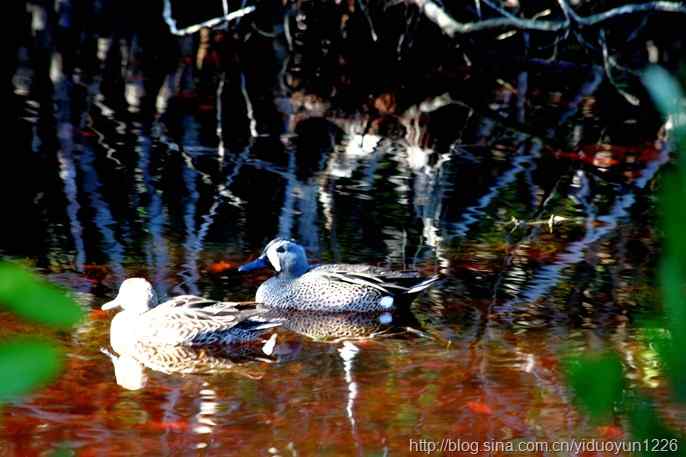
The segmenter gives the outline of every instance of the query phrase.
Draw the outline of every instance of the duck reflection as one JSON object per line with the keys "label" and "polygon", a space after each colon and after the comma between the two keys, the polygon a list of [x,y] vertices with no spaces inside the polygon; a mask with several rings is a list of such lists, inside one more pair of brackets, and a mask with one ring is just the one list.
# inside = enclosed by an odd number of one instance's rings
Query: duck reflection
{"label": "duck reflection", "polygon": [[229,372],[251,379],[262,379],[267,366],[265,362],[270,363],[274,360],[270,357],[276,341],[276,333],[269,340],[262,345],[252,345],[237,347],[224,346],[208,347],[197,347],[166,345],[154,345],[139,343],[129,347],[128,351],[121,354],[116,354],[105,348],[101,348],[101,352],[109,357],[113,365],[116,383],[127,390],[140,390],[147,384],[148,378],[147,369],[166,374],[187,374],[206,375]]}
{"label": "duck reflection", "polygon": [[348,340],[358,340],[406,334],[408,328],[417,328],[419,324],[410,312],[396,313],[385,312],[355,313],[328,313],[320,312],[271,309],[262,315],[265,319],[281,321],[281,329],[285,329],[297,334],[302,335],[319,342],[339,343]]}

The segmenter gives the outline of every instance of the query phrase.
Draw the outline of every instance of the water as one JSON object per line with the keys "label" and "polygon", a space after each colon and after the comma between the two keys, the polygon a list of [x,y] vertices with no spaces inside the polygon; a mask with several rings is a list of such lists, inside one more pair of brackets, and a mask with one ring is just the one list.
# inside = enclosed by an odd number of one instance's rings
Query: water
{"label": "water", "polygon": [[[91,125],[69,136],[78,139],[78,147],[58,149],[56,167],[41,171],[48,179],[33,182],[37,194],[32,231],[3,246],[7,256],[26,257],[47,277],[74,290],[90,312],[88,321],[70,335],[58,335],[69,353],[65,372],[55,383],[31,397],[6,407],[1,429],[3,448],[8,455],[33,455],[62,445],[83,455],[121,455],[198,452],[213,455],[406,455],[417,440],[510,441],[546,441],[603,438],[625,429],[620,415],[614,424],[591,425],[575,408],[560,369],[561,354],[610,347],[620,352],[634,384],[661,401],[668,414],[666,387],[654,355],[634,327],[634,318],[658,301],[654,283],[656,244],[652,195],[645,187],[667,157],[663,145],[587,147],[582,161],[571,152],[563,154],[537,140],[502,131],[477,137],[489,118],[474,119],[464,127],[477,146],[440,152],[397,139],[347,133],[320,157],[304,157],[295,137],[282,142],[261,138],[241,151],[218,152],[217,147],[172,142],[160,121],[149,134],[115,115],[105,116],[95,105]],[[209,373],[167,373],[174,369],[134,367],[133,380],[117,379],[109,358],[99,350],[108,346],[109,316],[97,310],[126,276],[146,275],[161,294],[196,293],[219,299],[249,300],[265,275],[238,275],[234,267],[258,254],[262,246],[275,235],[296,237],[318,260],[356,262],[447,274],[447,280],[416,300],[409,323],[403,322],[373,338],[342,341],[337,333],[305,336],[282,330],[272,361],[242,360]],[[31,328],[5,315],[3,333],[31,332]],[[587,158],[603,154],[618,162],[606,168]],[[380,325],[374,321],[354,335],[378,332]],[[334,330],[354,324],[336,322],[315,325]],[[312,127],[341,128],[315,118]],[[351,131],[356,121],[337,121]],[[197,127],[189,117],[186,129]]]}
{"label": "water", "polygon": [[[47,455],[59,446],[80,455],[406,455],[419,450],[419,440],[514,443],[626,438],[627,422],[621,411],[610,423],[593,424],[577,410],[560,368],[563,355],[610,348],[620,353],[630,384],[656,400],[659,412],[671,424],[683,431],[686,417],[668,400],[668,388],[654,351],[643,339],[636,322],[654,316],[660,305],[655,276],[659,247],[653,186],[670,155],[654,117],[642,109],[627,109],[597,69],[551,78],[549,69],[507,70],[500,79],[470,75],[447,91],[428,89],[404,110],[388,108],[402,93],[379,96],[374,102],[380,112],[338,110],[302,93],[255,103],[253,117],[236,126],[244,107],[221,102],[232,97],[200,87],[177,87],[154,101],[161,115],[152,117],[135,71],[120,82],[128,88],[126,102],[111,96],[107,80],[57,72],[43,81],[37,62],[32,84],[15,96],[20,112],[12,125],[19,150],[3,159],[5,171],[25,177],[6,196],[0,255],[26,262],[50,280],[69,287],[88,312],[88,319],[73,332],[53,335],[67,350],[66,368],[59,379],[34,395],[6,406],[0,426],[0,455]],[[108,352],[109,315],[98,310],[127,276],[147,276],[162,297],[191,292],[216,299],[250,300],[266,273],[239,275],[235,267],[253,258],[275,236],[297,238],[315,261],[361,263],[444,274],[447,279],[420,297],[405,315],[364,321],[347,316],[302,318],[280,330],[273,355],[197,352],[165,355],[187,361],[183,367],[165,365],[164,357],[121,361],[117,373]],[[45,332],[3,313],[2,335]],[[254,133],[284,128],[283,134],[242,137],[252,120]],[[246,85],[226,88],[240,98]],[[518,455],[551,455],[541,450]]]}

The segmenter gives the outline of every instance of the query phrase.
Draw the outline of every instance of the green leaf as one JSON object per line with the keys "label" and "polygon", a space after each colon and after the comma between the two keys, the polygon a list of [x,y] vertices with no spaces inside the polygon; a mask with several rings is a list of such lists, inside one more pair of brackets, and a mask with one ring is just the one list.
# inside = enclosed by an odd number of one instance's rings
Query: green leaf
{"label": "green leaf", "polygon": [[4,306],[19,316],[31,321],[60,328],[68,328],[79,322],[83,314],[81,307],[69,297],[66,292],[42,279],[18,265],[10,262],[0,262],[0,305]]}
{"label": "green leaf", "polygon": [[684,290],[685,271],[683,265],[685,258],[677,258],[671,255],[666,255],[662,262],[661,269],[661,282],[666,320],[671,338],[656,345],[660,357],[663,361],[675,395],[678,401],[686,404],[686,358],[683,354],[684,347],[686,347],[686,294]]}
{"label": "green leaf", "polygon": [[4,402],[29,393],[45,385],[55,378],[62,369],[63,361],[63,355],[60,349],[50,342],[41,339],[25,337],[15,337],[0,344],[0,402]]}
{"label": "green leaf", "polygon": [[658,108],[666,116],[671,116],[675,128],[671,134],[676,148],[675,152],[680,154],[681,161],[675,172],[666,177],[661,198],[662,219],[661,224],[665,234],[664,251],[660,271],[660,283],[666,320],[670,336],[669,340],[659,341],[656,347],[665,366],[677,400],[686,403],[686,359],[683,355],[683,349],[686,345],[686,236],[683,231],[686,226],[686,212],[682,209],[686,198],[686,110],[684,110],[684,94],[677,80],[661,67],[654,66],[647,69],[643,75],[643,80]]}
{"label": "green leaf", "polygon": [[50,453],[50,457],[72,457],[76,455],[76,453],[73,448],[72,450],[67,444],[60,444],[59,446]]}
{"label": "green leaf", "polygon": [[686,199],[686,180],[680,176],[672,174],[664,179],[664,189],[661,195],[661,207],[663,215],[661,222],[665,235],[665,255],[672,256],[679,261],[682,265],[686,265],[686,237],[684,233],[684,229],[686,222],[686,211],[683,210]]}
{"label": "green leaf", "polygon": [[591,415],[592,419],[596,421],[609,421],[612,417],[615,405],[621,400],[624,382],[622,366],[617,354],[608,352],[586,356],[576,356],[565,359],[563,363],[568,382],[574,392],[576,401],[579,406]]}
{"label": "green leaf", "polygon": [[659,456],[682,455],[680,452],[685,442],[683,434],[682,436],[665,424],[658,413],[652,400],[642,395],[636,395],[629,398],[626,405],[631,429],[631,435],[633,440],[642,444],[640,451],[637,455],[648,456],[654,455]]}

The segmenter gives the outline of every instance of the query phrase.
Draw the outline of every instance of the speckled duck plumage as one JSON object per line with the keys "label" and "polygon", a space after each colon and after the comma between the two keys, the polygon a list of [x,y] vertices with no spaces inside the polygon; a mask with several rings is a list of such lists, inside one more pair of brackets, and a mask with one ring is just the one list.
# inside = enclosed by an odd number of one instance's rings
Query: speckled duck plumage
{"label": "speckled duck plumage", "polygon": [[[260,379],[265,373],[264,363],[273,361],[264,350],[264,346],[258,347],[251,345],[231,346],[227,345],[203,347],[193,346],[148,344],[137,342],[133,347],[133,351],[119,354],[114,354],[105,348],[101,348],[101,352],[109,357],[112,363],[117,384],[129,390],[137,390],[143,388],[148,380],[147,369],[168,374],[225,374],[229,372],[233,375],[237,375],[253,379]],[[275,332],[268,341],[275,341]]]}
{"label": "speckled duck plumage", "polygon": [[131,346],[139,344],[167,345],[206,346],[217,344],[225,344],[240,343],[254,340],[266,330],[281,325],[280,321],[261,318],[262,312],[256,308],[254,304],[242,304],[227,302],[217,302],[190,295],[181,295],[157,305],[156,294],[148,281],[142,278],[129,278],[122,283],[116,298],[102,306],[103,311],[121,307],[121,311],[112,319],[110,331],[110,341],[113,348],[119,353],[128,352]]}
{"label": "speckled duck plumage", "polygon": [[424,280],[415,272],[395,272],[367,265],[341,264],[330,264],[315,266],[309,266],[304,248],[293,241],[277,238],[268,244],[259,258],[241,267],[238,271],[247,271],[270,266],[278,273],[260,285],[256,294],[256,301],[273,308],[328,312],[378,312],[390,310],[403,302],[409,302],[421,292],[439,280],[438,275]]}

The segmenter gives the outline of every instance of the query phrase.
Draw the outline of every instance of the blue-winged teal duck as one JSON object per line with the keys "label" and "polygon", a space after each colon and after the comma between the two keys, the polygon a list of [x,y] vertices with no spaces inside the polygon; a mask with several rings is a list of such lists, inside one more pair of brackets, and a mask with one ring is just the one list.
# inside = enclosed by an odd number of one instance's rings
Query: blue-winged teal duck
{"label": "blue-winged teal duck", "polygon": [[259,286],[256,295],[256,301],[273,308],[332,312],[375,312],[393,309],[404,302],[408,303],[421,292],[440,280],[438,275],[424,280],[415,272],[392,272],[382,268],[365,265],[341,264],[330,264],[315,266],[309,266],[304,248],[293,241],[277,238],[268,244],[259,258],[240,267],[238,271],[245,272],[270,266],[278,273]]}
{"label": "blue-winged teal duck", "polygon": [[190,295],[182,295],[159,304],[154,290],[149,282],[142,278],[130,278],[123,282],[115,299],[101,306],[105,310],[121,307],[121,311],[111,320],[110,339],[112,347],[119,353],[127,352],[133,344],[205,346],[246,342],[253,340],[264,331],[282,324],[279,320],[265,319],[260,316],[262,312],[256,309],[254,304],[244,304],[225,302],[217,302]]}

